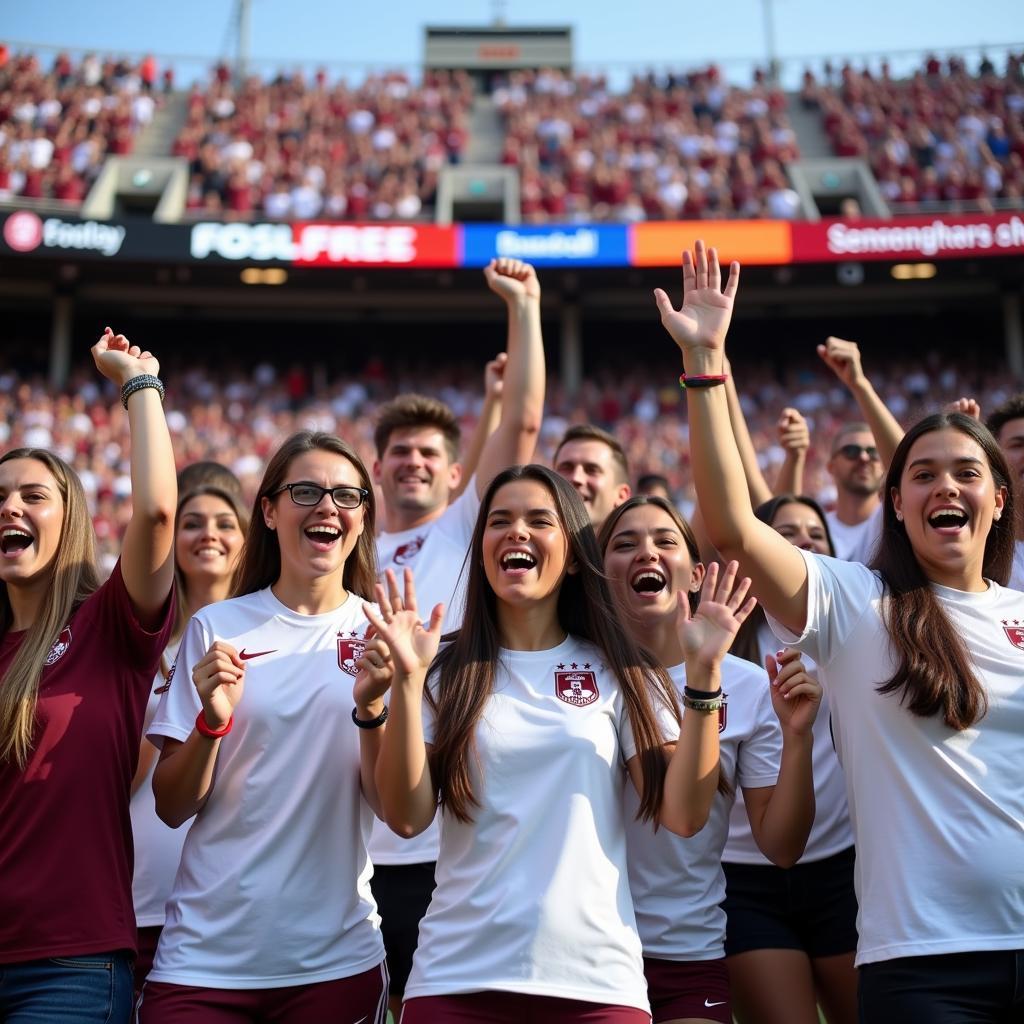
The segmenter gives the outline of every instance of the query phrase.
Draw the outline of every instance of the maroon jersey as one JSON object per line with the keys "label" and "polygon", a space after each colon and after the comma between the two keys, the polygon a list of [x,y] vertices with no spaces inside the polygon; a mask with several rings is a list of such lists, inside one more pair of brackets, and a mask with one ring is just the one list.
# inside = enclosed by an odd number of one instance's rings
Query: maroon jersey
{"label": "maroon jersey", "polygon": [[[41,676],[34,743],[24,771],[10,761],[0,762],[0,964],[136,947],[132,896],[133,846],[129,812],[130,784],[135,770],[148,691],[173,624],[173,599],[168,599],[159,628],[150,633],[139,624],[117,563],[109,580],[77,608],[54,643]],[[0,641],[0,684],[22,641],[24,633],[10,632]]]}

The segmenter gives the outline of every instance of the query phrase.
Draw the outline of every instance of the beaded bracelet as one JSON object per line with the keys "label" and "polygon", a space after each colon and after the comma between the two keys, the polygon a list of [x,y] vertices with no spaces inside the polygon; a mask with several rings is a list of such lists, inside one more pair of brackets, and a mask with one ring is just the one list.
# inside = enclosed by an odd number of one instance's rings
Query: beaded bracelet
{"label": "beaded bracelet", "polygon": [[687,375],[684,373],[679,378],[679,385],[684,390],[715,387],[724,384],[728,379],[728,374],[708,375]]}
{"label": "beaded bracelet", "polygon": [[724,699],[720,696],[711,700],[695,700],[684,695],[682,702],[685,708],[697,712],[710,714],[720,711],[724,704]]}
{"label": "beaded bracelet", "polygon": [[352,715],[352,719],[355,725],[361,729],[370,730],[378,728],[387,721],[389,713],[389,707],[385,705],[380,715],[373,719],[369,720],[361,720],[357,715],[357,708],[353,706]]}
{"label": "beaded bracelet", "polygon": [[164,400],[165,390],[163,383],[158,377],[150,374],[141,374],[131,378],[121,387],[121,399],[123,407],[127,409],[128,398],[137,391],[149,388],[157,389],[161,402]]}

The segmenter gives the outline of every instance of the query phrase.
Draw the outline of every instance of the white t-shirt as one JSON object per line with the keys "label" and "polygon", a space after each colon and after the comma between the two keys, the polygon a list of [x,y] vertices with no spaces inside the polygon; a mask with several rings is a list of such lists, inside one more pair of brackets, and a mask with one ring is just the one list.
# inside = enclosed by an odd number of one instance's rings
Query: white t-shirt
{"label": "white t-shirt", "polygon": [[385,958],[378,917],[369,886],[371,868],[365,846],[373,813],[361,794],[358,732],[351,720],[354,677],[351,666],[367,626],[362,599],[354,594],[332,612],[307,616],[287,608],[267,589],[202,608],[186,627],[168,692],[164,694],[148,736],[159,746],[165,736],[184,742],[191,733],[201,705],[190,675],[194,666],[218,638],[233,645],[247,663],[243,696],[235,712],[233,729],[220,743],[212,792],[188,832],[150,980],[225,989],[258,989],[302,985],[352,976],[376,966]]}
{"label": "white t-shirt", "polygon": [[[594,646],[571,636],[556,648],[539,652],[501,651],[493,692],[475,732],[478,768],[472,772],[476,805],[469,825],[442,811],[441,844],[436,873],[437,886],[420,930],[405,998],[495,990],[649,1008],[627,871],[623,789],[626,763],[637,751],[620,687]],[[433,741],[434,717],[424,702],[424,739]]]}
{"label": "white t-shirt", "polygon": [[[445,603],[444,633],[459,628],[463,618],[466,575],[462,571],[473,533],[480,504],[474,477],[461,496],[436,520],[410,530],[380,534],[377,539],[378,564],[382,580],[386,569],[393,569],[401,585],[404,568],[413,568],[418,606],[425,620],[436,603]],[[410,839],[402,839],[380,820],[375,818],[368,847],[372,861],[380,865],[416,864],[436,861],[439,847],[439,826],[436,820],[421,834]]]}
{"label": "white t-shirt", "polygon": [[846,560],[866,564],[871,561],[882,530],[882,514],[883,506],[880,501],[875,509],[867,519],[855,525],[848,525],[839,520],[834,510],[826,513],[826,519],[837,557]]}
{"label": "white t-shirt", "polygon": [[[851,847],[854,842],[849,816],[844,776],[833,746],[828,696],[824,694],[812,730],[812,765],[815,799],[815,818],[800,862],[805,863],[823,860]],[[742,794],[738,793],[730,818],[729,835],[722,858],[727,863],[766,865],[771,863],[759,849],[752,833]],[[763,623],[757,633],[762,665],[766,654],[778,652],[779,644],[767,623]],[[802,660],[806,670],[817,678],[817,666],[806,654]]]}
{"label": "white t-shirt", "polygon": [[1020,591],[1024,591],[1024,540],[1017,540],[1015,546],[1014,558],[1008,588]]}
{"label": "white t-shirt", "polygon": [[[635,820],[640,798],[628,780],[625,786],[629,879],[644,956],[673,961],[701,961],[723,958],[726,916],[720,905],[725,896],[725,880],[721,865],[733,796],[716,793],[706,825],[694,837],[682,838],[662,827],[655,833],[649,824]],[[727,705],[719,717],[720,771],[733,787],[762,788],[777,783],[782,743],[779,723],[772,709],[766,672],[746,661],[727,654],[722,667],[722,686]],[[686,677],[684,664],[667,670],[681,695]]]}
{"label": "white t-shirt", "polygon": [[[152,785],[152,778],[159,758],[154,756],[145,778],[131,798],[130,810],[135,852],[135,862],[133,880],[133,896],[137,925],[141,927],[163,926],[165,918],[165,908],[179,864],[182,849],[188,829],[184,826],[172,830],[157,816]],[[166,681],[163,673],[158,671],[148,701],[144,719],[143,736],[147,733],[155,715]],[[170,665],[176,657],[180,641],[174,641],[165,649],[164,658]]]}
{"label": "white t-shirt", "polygon": [[855,879],[859,899],[857,964],[910,956],[1020,948],[1024,942],[1024,786],[1020,783],[1024,750],[1024,594],[990,583],[986,593],[966,593],[939,586],[932,587],[958,635],[962,636],[989,698],[988,713],[974,726],[958,733],[936,718],[919,718],[901,706],[900,694],[878,695],[877,686],[892,676],[897,665],[882,618],[883,586],[880,577],[861,565],[801,552],[808,567],[809,587],[807,626],[799,639],[775,621],[771,626],[784,642],[794,643],[818,662],[820,678],[829,695],[837,750],[844,771],[857,852]]}

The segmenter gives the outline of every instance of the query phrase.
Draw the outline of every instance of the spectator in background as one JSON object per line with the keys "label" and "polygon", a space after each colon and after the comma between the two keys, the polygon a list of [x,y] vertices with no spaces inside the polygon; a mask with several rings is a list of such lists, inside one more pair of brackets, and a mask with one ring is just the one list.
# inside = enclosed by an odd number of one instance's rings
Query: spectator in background
{"label": "spectator in background", "polygon": [[1010,467],[1019,499],[1016,527],[1016,544],[1012,571],[1009,585],[1016,590],[1024,591],[1024,393],[1018,393],[1001,404],[987,417],[986,424],[995,437]]}
{"label": "spectator in background", "polygon": [[626,456],[621,444],[608,432],[592,425],[584,424],[568,428],[556,448],[553,459],[553,467],[558,474],[570,482],[582,499],[595,530],[599,530],[608,514],[630,497],[629,472]]}

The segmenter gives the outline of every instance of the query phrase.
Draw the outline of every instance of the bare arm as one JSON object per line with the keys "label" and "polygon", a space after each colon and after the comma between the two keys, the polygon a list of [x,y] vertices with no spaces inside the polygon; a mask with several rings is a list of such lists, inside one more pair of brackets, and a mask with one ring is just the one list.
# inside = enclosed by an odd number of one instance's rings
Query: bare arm
{"label": "bare arm", "polygon": [[[375,636],[371,626],[363,654],[356,663],[358,671],[353,690],[355,705],[355,716],[359,721],[368,722],[380,717],[385,708],[384,696],[391,684],[393,676],[393,665],[388,647],[379,636]],[[361,792],[377,816],[382,818],[382,810],[376,783],[376,768],[387,726],[386,722],[374,728],[359,728],[360,768]]]}
{"label": "bare arm", "polygon": [[783,411],[777,424],[779,441],[785,452],[785,458],[777,476],[774,493],[800,495],[804,493],[804,473],[807,452],[810,445],[810,437],[807,422],[796,408],[787,407]]}
{"label": "bare arm", "polygon": [[502,409],[501,397],[503,384],[504,372],[508,357],[507,353],[500,353],[497,357],[486,364],[484,378],[484,400],[476,427],[465,455],[461,460],[462,474],[459,485],[451,492],[449,503],[453,502],[462,494],[469,482],[477,472],[481,455],[487,441],[495,431],[499,423]]}
{"label": "bare arm", "polygon": [[[738,560],[753,582],[753,591],[767,611],[794,632],[802,632],[807,614],[807,571],[800,552],[753,514],[750,498],[728,415],[727,397],[721,387],[688,389],[687,396],[692,461],[696,489],[710,540],[725,558]],[[697,242],[696,257],[684,252],[683,271],[684,303],[679,311],[674,310],[666,294],[659,288],[655,293],[662,322],[683,353],[684,371],[689,375],[714,375],[723,373],[724,344],[739,279],[739,263],[733,263],[725,291],[721,291],[721,275],[715,250],[709,255],[702,242]]]}
{"label": "bare arm", "polygon": [[157,748],[144,737],[140,745],[139,760],[131,784],[130,795],[134,796],[145,780],[159,752]]}
{"label": "bare arm", "polygon": [[863,371],[857,343],[829,336],[825,344],[817,347],[818,354],[850,391],[874,437],[883,465],[887,469],[904,434],[903,429],[884,403]]}
{"label": "bare arm", "polygon": [[[174,456],[159,393],[153,388],[142,388],[128,397],[127,408],[131,440],[130,469],[132,488],[132,516],[125,533],[121,562],[121,569],[127,591],[142,624],[148,627],[155,626],[166,603],[173,581],[173,532],[177,495]],[[160,366],[155,357],[108,329],[91,351],[101,373],[120,387],[133,378],[143,374],[157,375]]]}
{"label": "bare arm", "polygon": [[506,302],[508,317],[508,361],[504,371],[500,420],[497,428],[483,446],[476,476],[477,494],[482,496],[493,477],[509,466],[531,462],[542,422],[546,380],[545,360],[540,317],[540,286],[534,270],[530,265],[517,260],[501,259],[492,262],[484,271],[488,284]]}
{"label": "bare arm", "polygon": [[724,372],[729,375],[725,385],[729,413],[729,417],[750,495],[751,506],[757,508],[772,497],[772,492],[765,479],[758,464],[756,452],[741,405],[731,368],[730,360],[726,359]]}

